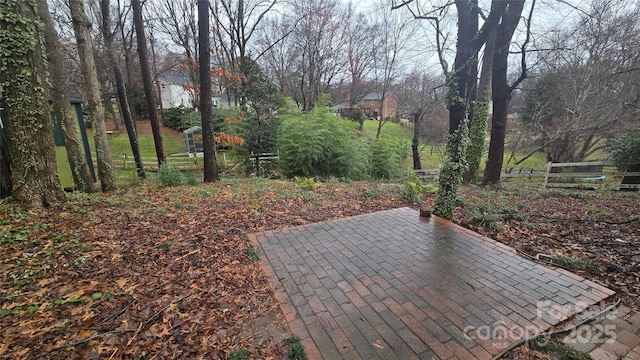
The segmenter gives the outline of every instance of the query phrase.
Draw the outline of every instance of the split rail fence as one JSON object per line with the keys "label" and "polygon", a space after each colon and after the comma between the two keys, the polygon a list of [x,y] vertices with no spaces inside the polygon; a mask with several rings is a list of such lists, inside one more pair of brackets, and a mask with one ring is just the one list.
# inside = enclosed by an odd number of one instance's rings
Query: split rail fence
{"label": "split rail fence", "polygon": [[[500,178],[504,181],[509,181],[541,185],[546,188],[567,188],[590,189],[640,189],[640,184],[621,184],[623,178],[640,176],[640,172],[621,172],[612,163],[600,161],[589,162],[549,163],[545,165],[526,165],[508,166],[504,168]],[[424,182],[434,182],[438,179],[439,169],[415,170],[416,175]]]}

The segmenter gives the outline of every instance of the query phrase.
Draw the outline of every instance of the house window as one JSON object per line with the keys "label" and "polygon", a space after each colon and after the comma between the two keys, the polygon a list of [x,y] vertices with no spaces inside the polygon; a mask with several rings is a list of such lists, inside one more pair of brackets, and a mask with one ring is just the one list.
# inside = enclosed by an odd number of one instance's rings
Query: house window
{"label": "house window", "polygon": [[371,101],[371,105],[374,105],[374,101]]}

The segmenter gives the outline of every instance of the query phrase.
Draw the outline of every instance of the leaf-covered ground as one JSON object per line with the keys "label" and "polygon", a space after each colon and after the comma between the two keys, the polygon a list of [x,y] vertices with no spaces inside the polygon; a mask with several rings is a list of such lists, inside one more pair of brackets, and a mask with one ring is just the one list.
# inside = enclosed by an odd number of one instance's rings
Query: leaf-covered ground
{"label": "leaf-covered ground", "polygon": [[[0,357],[11,359],[160,358],[227,358],[233,350],[246,349],[256,358],[286,358],[286,348],[277,337],[255,337],[250,330],[264,319],[279,321],[275,303],[265,275],[253,260],[244,235],[250,232],[308,223],[408,205],[398,200],[400,186],[392,184],[364,183],[324,183],[314,190],[301,190],[293,182],[255,179],[241,180],[226,179],[216,184],[162,188],[155,185],[143,185],[121,190],[114,194],[71,195],[67,204],[41,211],[25,212],[6,202],[0,204]],[[482,190],[471,188],[466,190],[454,220],[508,244],[531,256],[542,254],[572,258],[568,266],[584,266],[585,270],[574,270],[621,293],[627,306],[639,308],[640,223],[632,217],[638,215],[639,194],[536,190]],[[425,195],[424,202],[429,205],[434,199]]]}
{"label": "leaf-covered ground", "polygon": [[72,195],[69,203],[41,211],[27,213],[4,203],[0,215],[0,339],[0,358],[14,359],[157,358],[226,358],[233,350],[248,349],[254,358],[287,358],[281,344],[269,337],[257,339],[248,331],[260,317],[272,315],[275,305],[271,289],[258,264],[252,261],[244,235],[250,232],[302,224],[401,206],[396,185],[347,184],[341,183],[323,185],[312,191],[301,190],[292,182],[260,180],[224,180],[216,184],[167,188],[148,185],[123,190],[111,195]]}
{"label": "leaf-covered ground", "polygon": [[525,256],[537,257],[541,260],[551,261],[589,279],[615,290],[622,299],[622,303],[637,312],[640,307],[640,193],[575,190],[565,191],[529,188],[511,184],[500,190],[466,189],[464,209],[458,208],[458,215],[454,221],[517,249]]}

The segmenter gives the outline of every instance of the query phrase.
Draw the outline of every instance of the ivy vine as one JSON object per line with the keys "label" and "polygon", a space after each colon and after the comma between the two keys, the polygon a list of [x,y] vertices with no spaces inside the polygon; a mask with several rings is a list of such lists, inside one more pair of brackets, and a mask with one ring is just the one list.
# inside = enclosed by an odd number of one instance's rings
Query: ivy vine
{"label": "ivy vine", "polygon": [[446,148],[447,150],[447,157],[440,172],[439,181],[439,186],[434,207],[434,214],[447,219],[452,219],[457,201],[457,195],[463,181],[463,175],[467,168],[466,154],[470,143],[469,134],[468,118],[466,116],[453,134],[448,135]]}
{"label": "ivy vine", "polygon": [[470,133],[470,144],[467,153],[467,160],[469,165],[468,170],[471,174],[471,181],[476,182],[478,173],[485,147],[487,126],[488,121],[490,101],[488,100],[481,100],[474,102],[473,120],[471,120]]}

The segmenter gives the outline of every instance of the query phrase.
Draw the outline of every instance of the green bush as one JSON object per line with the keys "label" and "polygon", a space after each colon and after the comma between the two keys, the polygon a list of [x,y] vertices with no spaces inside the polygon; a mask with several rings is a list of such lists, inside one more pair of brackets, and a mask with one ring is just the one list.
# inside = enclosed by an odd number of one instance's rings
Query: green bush
{"label": "green bush", "polygon": [[229,359],[232,360],[249,360],[250,358],[250,352],[245,349],[240,349],[238,350],[234,350],[230,355]]}
{"label": "green bush", "polygon": [[365,159],[367,149],[366,142],[359,139],[352,123],[346,122],[329,112],[328,108],[318,107],[312,111],[307,113],[293,111],[283,117],[278,134],[279,165],[284,175],[290,177],[296,176],[305,177],[322,176],[320,177],[363,178],[367,173],[367,163]]}
{"label": "green bush", "polygon": [[175,130],[182,131],[189,128],[193,126],[201,126],[201,121],[200,114],[193,109],[183,108],[172,108],[164,111],[162,118],[162,123],[166,126]]}
{"label": "green bush", "polygon": [[607,148],[610,158],[620,170],[627,171],[631,168],[634,168],[640,166],[640,130],[635,130],[615,138],[608,141]]}
{"label": "green bush", "polygon": [[371,151],[372,155],[371,162],[371,177],[375,179],[393,179],[398,177],[401,163],[401,146],[397,142],[385,139],[386,138],[379,138],[373,143]]}
{"label": "green bush", "polygon": [[176,167],[165,163],[159,166],[158,173],[158,177],[160,184],[166,187],[171,186],[175,186],[183,184],[185,182],[185,178],[181,171]]}
{"label": "green bush", "polygon": [[513,220],[520,221],[524,220],[524,216],[522,212],[523,205],[496,204],[488,202],[482,202],[477,204],[473,204],[466,207],[466,215],[470,223],[475,224],[483,228],[488,229],[497,230],[502,228],[501,220]]}
{"label": "green bush", "polygon": [[359,129],[362,130],[365,120],[365,116],[362,110],[358,109],[355,109],[351,111],[349,115],[349,119],[359,124]]}
{"label": "green bush", "polygon": [[297,176],[293,178],[296,183],[296,186],[304,190],[314,190],[317,186],[318,185],[313,178],[305,178],[307,177],[302,178]]}
{"label": "green bush", "polygon": [[437,190],[437,188],[431,185],[424,185],[420,179],[417,176],[413,170],[408,170],[408,179],[404,182],[404,186],[400,194],[400,199],[407,202],[412,203],[421,203],[421,199],[423,194],[428,193],[435,193]]}
{"label": "green bush", "polygon": [[307,356],[304,347],[301,343],[301,341],[299,337],[295,335],[285,339],[284,342],[289,345],[288,358],[292,360],[306,360]]}

